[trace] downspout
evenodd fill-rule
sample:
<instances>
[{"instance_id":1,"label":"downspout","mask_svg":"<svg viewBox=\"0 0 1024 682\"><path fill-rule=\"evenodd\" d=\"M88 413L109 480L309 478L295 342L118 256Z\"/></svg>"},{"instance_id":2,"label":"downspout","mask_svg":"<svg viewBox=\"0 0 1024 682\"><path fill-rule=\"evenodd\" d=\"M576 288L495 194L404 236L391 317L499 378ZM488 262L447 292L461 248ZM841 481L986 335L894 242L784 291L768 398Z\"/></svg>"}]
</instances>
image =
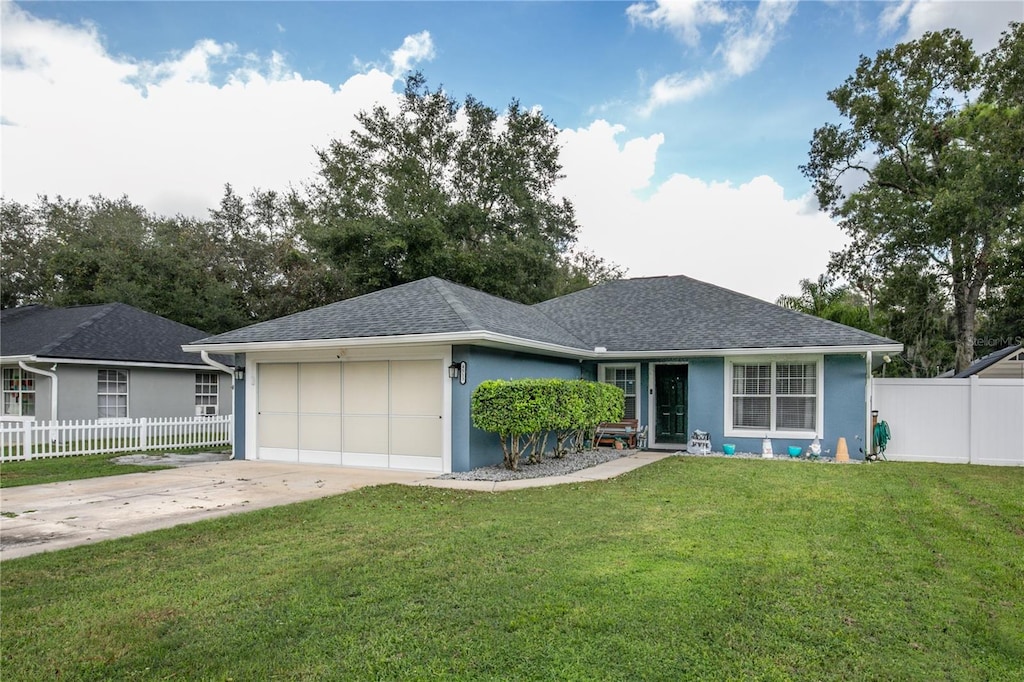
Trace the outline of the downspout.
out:
<instances>
[{"instance_id":1,"label":"downspout","mask_svg":"<svg viewBox=\"0 0 1024 682\"><path fill-rule=\"evenodd\" d=\"M200 356L204 363L211 367L227 374L232 378L231 385L232 391L232 409L234 407L234 395L235 389L234 370L231 368L211 358L206 350L200 351ZM235 425L238 418L233 409L232 410L232 417L229 426L233 439ZM232 440L232 458L236 457L234 444Z\"/></svg>"},{"instance_id":2,"label":"downspout","mask_svg":"<svg viewBox=\"0 0 1024 682\"><path fill-rule=\"evenodd\" d=\"M200 352L201 359L208 365L233 377L234 373L233 369L209 357L208 351L204 350Z\"/></svg>"},{"instance_id":3,"label":"downspout","mask_svg":"<svg viewBox=\"0 0 1024 682\"><path fill-rule=\"evenodd\" d=\"M58 391L58 378L55 372L34 368L29 366L23 361L19 361L18 364L21 369L27 372L48 377L52 380L51 393L51 410L50 421L57 421Z\"/></svg>"},{"instance_id":4,"label":"downspout","mask_svg":"<svg viewBox=\"0 0 1024 682\"><path fill-rule=\"evenodd\" d=\"M867 456L873 449L873 433L871 421L871 413L873 409L873 379L872 375L873 359L873 352L869 349L866 353L866 374L865 397L866 408L865 415L865 438L863 448L866 461Z\"/></svg>"}]
</instances>

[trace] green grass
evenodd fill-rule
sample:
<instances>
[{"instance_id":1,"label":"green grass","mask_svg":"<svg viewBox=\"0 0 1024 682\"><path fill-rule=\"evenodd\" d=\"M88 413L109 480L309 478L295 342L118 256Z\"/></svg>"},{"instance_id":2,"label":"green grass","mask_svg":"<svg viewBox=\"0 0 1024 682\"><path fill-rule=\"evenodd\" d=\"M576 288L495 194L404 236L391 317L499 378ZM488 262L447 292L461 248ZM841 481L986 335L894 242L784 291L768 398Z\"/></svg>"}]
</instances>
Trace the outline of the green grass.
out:
<instances>
[{"instance_id":1,"label":"green grass","mask_svg":"<svg viewBox=\"0 0 1024 682\"><path fill-rule=\"evenodd\" d=\"M113 463L112 459L130 454L160 454L160 451L142 453L124 453L57 457L23 461L0 461L0 488L48 483L127 474L172 468L164 465L125 465ZM175 454L186 454L194 452L214 452L223 451L228 449L215 447L174 450Z\"/></svg>"},{"instance_id":2,"label":"green grass","mask_svg":"<svg viewBox=\"0 0 1024 682\"><path fill-rule=\"evenodd\" d=\"M609 481L496 494L388 486L5 562L2 571L2 670L4 681L46 679L371 679L679 680L683 679L936 680L1020 680L1024 662L1024 469L898 463L846 466L698 458L671 458Z\"/></svg>"},{"instance_id":3,"label":"green grass","mask_svg":"<svg viewBox=\"0 0 1024 682\"><path fill-rule=\"evenodd\" d=\"M87 455L49 458L25 461L0 462L0 488L39 484L117 475L169 468L165 466L152 466L122 465L114 463L110 460L127 453L113 454Z\"/></svg>"}]
</instances>

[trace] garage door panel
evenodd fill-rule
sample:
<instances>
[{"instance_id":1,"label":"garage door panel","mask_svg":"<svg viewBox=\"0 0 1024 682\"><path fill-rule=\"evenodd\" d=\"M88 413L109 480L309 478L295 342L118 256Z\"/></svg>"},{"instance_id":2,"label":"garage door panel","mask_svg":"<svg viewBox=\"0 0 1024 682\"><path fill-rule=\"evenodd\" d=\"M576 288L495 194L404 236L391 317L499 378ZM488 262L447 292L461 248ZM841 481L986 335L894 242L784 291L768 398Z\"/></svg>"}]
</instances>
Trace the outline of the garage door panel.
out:
<instances>
[{"instance_id":1,"label":"garage door panel","mask_svg":"<svg viewBox=\"0 0 1024 682\"><path fill-rule=\"evenodd\" d=\"M392 455L389 460L389 468L440 473L443 471L443 460L439 457L426 457L412 456Z\"/></svg>"},{"instance_id":2,"label":"garage door panel","mask_svg":"<svg viewBox=\"0 0 1024 682\"><path fill-rule=\"evenodd\" d=\"M428 415L439 416L442 412L442 393L440 379L440 371L441 363L435 360L418 360L416 361L392 361L391 366L391 412L395 415Z\"/></svg>"},{"instance_id":3,"label":"garage door panel","mask_svg":"<svg viewBox=\"0 0 1024 682\"><path fill-rule=\"evenodd\" d=\"M442 420L437 417L414 417L392 416L391 421L391 454L434 457L441 458L442 428Z\"/></svg>"},{"instance_id":4,"label":"garage door panel","mask_svg":"<svg viewBox=\"0 0 1024 682\"><path fill-rule=\"evenodd\" d=\"M340 452L342 448L342 419L340 415L311 415L303 414L298 416L298 446L300 450L332 451Z\"/></svg>"},{"instance_id":5,"label":"garage door panel","mask_svg":"<svg viewBox=\"0 0 1024 682\"><path fill-rule=\"evenodd\" d=\"M300 450L298 453L298 462L303 463L339 466L343 464L341 451L314 451Z\"/></svg>"},{"instance_id":6,"label":"garage door panel","mask_svg":"<svg viewBox=\"0 0 1024 682\"><path fill-rule=\"evenodd\" d=\"M304 363L299 366L299 385L301 389L298 402L298 412L308 414L341 414L341 367L339 363Z\"/></svg>"},{"instance_id":7,"label":"garage door panel","mask_svg":"<svg viewBox=\"0 0 1024 682\"><path fill-rule=\"evenodd\" d=\"M258 440L260 448L272 448L297 449L298 443L298 425L297 416L293 414L271 414L263 413L259 415L258 426Z\"/></svg>"},{"instance_id":8,"label":"garage door panel","mask_svg":"<svg viewBox=\"0 0 1024 682\"><path fill-rule=\"evenodd\" d=\"M342 466L378 468L388 468L390 459L389 455L345 452L342 455Z\"/></svg>"},{"instance_id":9,"label":"garage door panel","mask_svg":"<svg viewBox=\"0 0 1024 682\"><path fill-rule=\"evenodd\" d=\"M343 395L345 414L369 414L386 415L389 409L388 390L389 362L358 362L344 363Z\"/></svg>"},{"instance_id":10,"label":"garage door panel","mask_svg":"<svg viewBox=\"0 0 1024 682\"><path fill-rule=\"evenodd\" d=\"M298 450L289 448L288 449L259 447L258 459L267 461L284 462L299 462Z\"/></svg>"},{"instance_id":11,"label":"garage door panel","mask_svg":"<svg viewBox=\"0 0 1024 682\"><path fill-rule=\"evenodd\" d=\"M343 420L343 443L345 452L388 455L389 438L388 427L389 420L386 415L376 416L363 416L345 416Z\"/></svg>"},{"instance_id":12,"label":"garage door panel","mask_svg":"<svg viewBox=\"0 0 1024 682\"><path fill-rule=\"evenodd\" d=\"M298 388L297 364L261 364L259 374L259 412L276 412L293 413L297 411Z\"/></svg>"}]
</instances>

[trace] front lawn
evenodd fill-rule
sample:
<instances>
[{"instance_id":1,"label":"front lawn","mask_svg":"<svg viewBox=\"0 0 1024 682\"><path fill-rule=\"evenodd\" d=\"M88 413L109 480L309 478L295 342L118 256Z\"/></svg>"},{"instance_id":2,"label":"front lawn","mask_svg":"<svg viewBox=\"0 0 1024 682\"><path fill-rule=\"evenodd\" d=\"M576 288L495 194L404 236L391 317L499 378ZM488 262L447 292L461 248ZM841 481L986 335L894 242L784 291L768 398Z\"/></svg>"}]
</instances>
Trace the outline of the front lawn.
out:
<instances>
[{"instance_id":1,"label":"front lawn","mask_svg":"<svg viewBox=\"0 0 1024 682\"><path fill-rule=\"evenodd\" d=\"M23 461L5 461L0 464L0 488L48 483L127 474L166 469L174 467L161 464L118 464L113 460L131 454L161 454L160 450L143 453L124 453L55 457ZM173 454L182 455L215 452L231 452L229 447L203 447L173 450Z\"/></svg>"},{"instance_id":2,"label":"front lawn","mask_svg":"<svg viewBox=\"0 0 1024 682\"><path fill-rule=\"evenodd\" d=\"M99 454L35 459L26 461L5 461L0 464L0 488L48 483L142 472L170 468L166 466L152 466L124 465L111 462L120 454Z\"/></svg>"},{"instance_id":3,"label":"front lawn","mask_svg":"<svg viewBox=\"0 0 1024 682\"><path fill-rule=\"evenodd\" d=\"M921 464L833 465L705 458L670 458L610 481L492 494L393 485L5 562L2 571L2 680L69 679L574 679L1020 680L1024 655L1024 469Z\"/></svg>"}]
</instances>

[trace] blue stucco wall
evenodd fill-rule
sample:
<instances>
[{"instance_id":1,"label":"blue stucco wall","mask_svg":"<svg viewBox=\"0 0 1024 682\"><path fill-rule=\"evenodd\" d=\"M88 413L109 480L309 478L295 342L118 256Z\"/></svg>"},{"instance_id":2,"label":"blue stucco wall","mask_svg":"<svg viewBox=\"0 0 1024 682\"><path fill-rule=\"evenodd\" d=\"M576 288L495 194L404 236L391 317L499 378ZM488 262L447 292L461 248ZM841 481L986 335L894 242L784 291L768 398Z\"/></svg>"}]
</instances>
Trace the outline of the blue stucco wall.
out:
<instances>
[{"instance_id":1,"label":"blue stucco wall","mask_svg":"<svg viewBox=\"0 0 1024 682\"><path fill-rule=\"evenodd\" d=\"M234 428L233 459L245 459L245 444L246 440L245 431L246 413L245 406L246 402L245 390L246 382L250 380L247 374L242 383L234 382L233 387L234 413L235 417ZM235 368L245 368L245 354L235 354Z\"/></svg>"},{"instance_id":2,"label":"blue stucco wall","mask_svg":"<svg viewBox=\"0 0 1024 682\"><path fill-rule=\"evenodd\" d=\"M762 438L756 436L747 438L725 437L725 359L721 357L708 358L672 358L640 362L640 412L641 424L649 424L649 368L652 363L686 361L688 365L688 431L700 430L709 432L714 450L720 452L724 442L735 444L739 452L761 452ZM858 355L825 356L824 363L824 415L822 448L834 454L839 436L846 439L851 458L862 458L859 448L863 447L865 425L865 359ZM772 438L773 452L785 455L788 446L793 445L806 449L813 439L790 439ZM588 362L583 365L583 377L593 380L597 379L597 363Z\"/></svg>"},{"instance_id":3,"label":"blue stucco wall","mask_svg":"<svg viewBox=\"0 0 1024 682\"><path fill-rule=\"evenodd\" d=\"M825 356L824 365L822 453L834 456L839 436L846 439L851 459L862 459L863 455L858 451L863 445L865 426L865 359L857 354L856 355ZM762 452L762 439L758 437L748 438L724 437L724 366L720 366L718 373L719 397L719 425L717 431L711 430L713 449L719 452L724 442L735 444L738 452ZM790 445L803 448L805 454L813 438L794 439L784 438L772 438L772 448L775 455L785 456Z\"/></svg>"},{"instance_id":4,"label":"blue stucco wall","mask_svg":"<svg viewBox=\"0 0 1024 682\"><path fill-rule=\"evenodd\" d=\"M866 428L866 414L865 383L867 379L867 370L864 357L857 355L825 356L824 379L824 427L822 443L823 450L830 450L833 456L839 437L845 437L851 459L864 459L860 449L864 447L864 440Z\"/></svg>"},{"instance_id":5,"label":"blue stucco wall","mask_svg":"<svg viewBox=\"0 0 1024 682\"><path fill-rule=\"evenodd\" d=\"M480 430L472 426L470 408L472 392L483 381L497 379L548 378L576 379L581 377L581 365L579 361L544 357L469 346L453 346L452 351L453 362L467 362L467 382L464 386L457 381L452 381L452 470L457 472L500 463L502 459L502 449L497 435Z\"/></svg>"},{"instance_id":6,"label":"blue stucco wall","mask_svg":"<svg viewBox=\"0 0 1024 682\"><path fill-rule=\"evenodd\" d=\"M688 360L688 429L691 434L696 430L707 431L710 435L713 448L720 452L724 434L724 359L719 357L713 358L696 358Z\"/></svg>"}]
</instances>

